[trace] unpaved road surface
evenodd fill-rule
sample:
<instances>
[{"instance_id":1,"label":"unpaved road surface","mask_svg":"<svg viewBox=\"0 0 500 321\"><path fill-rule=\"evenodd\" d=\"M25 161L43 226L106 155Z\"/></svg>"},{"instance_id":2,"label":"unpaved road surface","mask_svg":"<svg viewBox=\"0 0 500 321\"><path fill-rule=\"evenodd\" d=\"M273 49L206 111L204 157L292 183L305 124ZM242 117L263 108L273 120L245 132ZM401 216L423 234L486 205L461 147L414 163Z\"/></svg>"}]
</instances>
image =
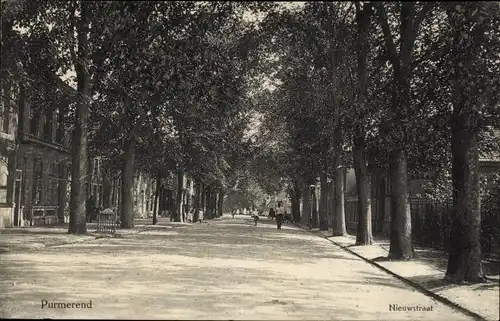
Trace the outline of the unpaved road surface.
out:
<instances>
[{"instance_id":1,"label":"unpaved road surface","mask_svg":"<svg viewBox=\"0 0 500 321\"><path fill-rule=\"evenodd\" d=\"M130 319L190 319L313 320L466 320L470 318L428 297L354 256L347 253L326 240L288 225L277 231L273 222L264 220L256 227L244 216L201 224L170 226L159 226L153 230L107 239L100 239L82 243L49 247L37 250L0 253L0 316L11 318L85 318ZM92 308L70 307L72 303L91 303ZM49 307L50 303L70 303L69 308ZM404 311L405 306L418 311Z\"/></svg>"}]
</instances>

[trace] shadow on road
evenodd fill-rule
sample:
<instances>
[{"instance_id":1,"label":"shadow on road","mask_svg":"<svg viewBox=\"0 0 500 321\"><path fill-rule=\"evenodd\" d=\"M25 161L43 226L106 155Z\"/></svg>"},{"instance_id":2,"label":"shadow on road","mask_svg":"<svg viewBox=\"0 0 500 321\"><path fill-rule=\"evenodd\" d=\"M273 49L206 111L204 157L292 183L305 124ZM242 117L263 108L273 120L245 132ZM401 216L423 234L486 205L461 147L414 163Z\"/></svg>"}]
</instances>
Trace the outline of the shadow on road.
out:
<instances>
[{"instance_id":1,"label":"shadow on road","mask_svg":"<svg viewBox=\"0 0 500 321\"><path fill-rule=\"evenodd\" d=\"M120 237L52 247L32 253L13 253L1 256L0 271L4 277L0 284L1 317L76 318L203 319L297 319L301 320L322 319L376 319L423 319L450 319L450 310L442 309L443 318L436 315L394 313L386 317L389 303L431 304L429 300L409 287L322 239L303 231L286 226L281 230L276 230L272 221L253 226L235 218L229 225L229 220L213 221L206 224L193 224L183 228L167 229L159 227L139 234L124 234ZM93 302L93 309L82 310L68 309L41 310L41 300L64 302Z\"/></svg>"}]
</instances>

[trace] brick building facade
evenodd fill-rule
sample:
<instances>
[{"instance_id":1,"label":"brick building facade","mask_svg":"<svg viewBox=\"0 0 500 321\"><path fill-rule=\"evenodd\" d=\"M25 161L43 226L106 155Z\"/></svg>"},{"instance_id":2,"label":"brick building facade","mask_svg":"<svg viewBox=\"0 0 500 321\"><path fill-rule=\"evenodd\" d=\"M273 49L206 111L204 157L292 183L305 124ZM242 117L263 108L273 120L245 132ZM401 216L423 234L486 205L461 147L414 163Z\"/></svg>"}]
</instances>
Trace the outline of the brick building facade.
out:
<instances>
[{"instance_id":1,"label":"brick building facade","mask_svg":"<svg viewBox=\"0 0 500 321\"><path fill-rule=\"evenodd\" d=\"M17 124L18 120L17 105L20 92L16 82L6 78L2 75L0 102L0 227L12 226L14 219L14 212L15 204L14 195L16 190L15 185L19 177L16 172L16 155L18 143L17 140Z\"/></svg>"}]
</instances>

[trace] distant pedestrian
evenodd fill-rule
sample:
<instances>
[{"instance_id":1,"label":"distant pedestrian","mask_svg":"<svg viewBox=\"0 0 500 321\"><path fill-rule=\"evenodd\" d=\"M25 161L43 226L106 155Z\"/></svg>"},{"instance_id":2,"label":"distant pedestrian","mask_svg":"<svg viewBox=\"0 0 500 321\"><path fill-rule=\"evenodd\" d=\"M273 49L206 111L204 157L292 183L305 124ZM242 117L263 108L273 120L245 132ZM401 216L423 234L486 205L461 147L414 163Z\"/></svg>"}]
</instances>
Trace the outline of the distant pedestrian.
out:
<instances>
[{"instance_id":1,"label":"distant pedestrian","mask_svg":"<svg viewBox=\"0 0 500 321\"><path fill-rule=\"evenodd\" d=\"M202 223L203 218L204 214L203 210L199 208L198 211L197 220L198 218L199 223Z\"/></svg>"},{"instance_id":2,"label":"distant pedestrian","mask_svg":"<svg viewBox=\"0 0 500 321\"><path fill-rule=\"evenodd\" d=\"M195 211L193 207L188 213L187 218L187 219L189 223L193 223L194 221L194 211Z\"/></svg>"},{"instance_id":3,"label":"distant pedestrian","mask_svg":"<svg viewBox=\"0 0 500 321\"><path fill-rule=\"evenodd\" d=\"M254 225L257 226L257 221L258 223L259 217L258 212L254 206L252 209L252 212L251 212L254 219Z\"/></svg>"},{"instance_id":4,"label":"distant pedestrian","mask_svg":"<svg viewBox=\"0 0 500 321\"><path fill-rule=\"evenodd\" d=\"M233 220L234 218L236 212L237 211L233 209L231 212L232 216Z\"/></svg>"},{"instance_id":5,"label":"distant pedestrian","mask_svg":"<svg viewBox=\"0 0 500 321\"><path fill-rule=\"evenodd\" d=\"M269 215L268 213L269 219L270 217L272 221L276 216L276 213L273 207L272 206L269 210Z\"/></svg>"},{"instance_id":6,"label":"distant pedestrian","mask_svg":"<svg viewBox=\"0 0 500 321\"><path fill-rule=\"evenodd\" d=\"M282 221L283 223L284 213L284 208L282 202L278 202L278 204L276 216L277 228L278 230L281 229Z\"/></svg>"}]
</instances>

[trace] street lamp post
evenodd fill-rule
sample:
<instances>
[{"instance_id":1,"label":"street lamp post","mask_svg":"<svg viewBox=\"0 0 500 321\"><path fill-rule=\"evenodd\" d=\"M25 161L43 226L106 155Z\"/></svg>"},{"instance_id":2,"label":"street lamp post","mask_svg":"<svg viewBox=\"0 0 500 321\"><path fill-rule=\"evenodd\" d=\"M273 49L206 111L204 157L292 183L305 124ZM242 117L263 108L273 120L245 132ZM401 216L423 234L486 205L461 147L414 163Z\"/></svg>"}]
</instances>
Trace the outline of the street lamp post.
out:
<instances>
[{"instance_id":1,"label":"street lamp post","mask_svg":"<svg viewBox=\"0 0 500 321\"><path fill-rule=\"evenodd\" d=\"M332 200L334 196L333 193L330 194L332 183L333 185L333 181L329 176L327 179L327 187L329 196L327 197L328 201L326 203L326 209L328 220L328 226L334 226L332 225L333 219L333 202Z\"/></svg>"}]
</instances>

